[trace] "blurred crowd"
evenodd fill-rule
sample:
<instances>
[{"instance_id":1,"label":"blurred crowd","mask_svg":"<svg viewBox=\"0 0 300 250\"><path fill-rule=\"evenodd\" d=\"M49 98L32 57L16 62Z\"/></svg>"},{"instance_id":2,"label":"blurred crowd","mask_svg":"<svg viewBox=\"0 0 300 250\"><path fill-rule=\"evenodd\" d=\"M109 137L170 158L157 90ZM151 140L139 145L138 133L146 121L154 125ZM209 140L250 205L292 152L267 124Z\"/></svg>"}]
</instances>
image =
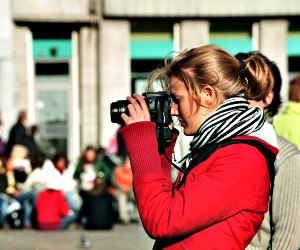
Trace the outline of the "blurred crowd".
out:
<instances>
[{"instance_id":1,"label":"blurred crowd","mask_svg":"<svg viewBox=\"0 0 300 250\"><path fill-rule=\"evenodd\" d=\"M0 228L34 228L40 230L50 230L65 229L71 227L89 229L111 229L115 223L129 224L139 222L137 211L132 189L132 176L130 163L123 145L119 145L119 150L117 154L110 153L104 148L91 145L87 146L80 155L76 164L72 164L65 153L58 152L49 157L40 149L34 139L34 134L37 130L37 126L33 126L28 129L25 125L26 112L22 111L19 115L16 123L10 130L9 137L6 143L1 139L0 144Z\"/></svg>"}]
</instances>

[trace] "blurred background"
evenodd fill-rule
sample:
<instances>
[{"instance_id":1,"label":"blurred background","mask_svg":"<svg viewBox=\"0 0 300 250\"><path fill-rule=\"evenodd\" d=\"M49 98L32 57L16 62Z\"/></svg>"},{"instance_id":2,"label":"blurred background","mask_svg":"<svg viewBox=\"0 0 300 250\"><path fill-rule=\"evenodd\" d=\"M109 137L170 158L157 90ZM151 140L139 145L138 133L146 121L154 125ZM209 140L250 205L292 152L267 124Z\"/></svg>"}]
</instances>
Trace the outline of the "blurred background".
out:
<instances>
[{"instance_id":1,"label":"blurred background","mask_svg":"<svg viewBox=\"0 0 300 250\"><path fill-rule=\"evenodd\" d=\"M58 151L65 151L73 163L88 144L97 145L114 150L116 133L119 126L110 122L110 103L117 100L123 100L127 95L143 92L147 73L158 66L163 58L171 51L178 51L210 43L220 45L233 54L255 50L259 50L278 64L282 74L284 85L282 89L283 100L287 101L288 80L295 74L300 72L300 0L254 0L250 1L232 0L75 0L0 0L0 117L4 126L2 138L7 139L9 129L16 120L19 110L27 111L28 124L39 124L39 144L49 156Z\"/></svg>"}]
</instances>

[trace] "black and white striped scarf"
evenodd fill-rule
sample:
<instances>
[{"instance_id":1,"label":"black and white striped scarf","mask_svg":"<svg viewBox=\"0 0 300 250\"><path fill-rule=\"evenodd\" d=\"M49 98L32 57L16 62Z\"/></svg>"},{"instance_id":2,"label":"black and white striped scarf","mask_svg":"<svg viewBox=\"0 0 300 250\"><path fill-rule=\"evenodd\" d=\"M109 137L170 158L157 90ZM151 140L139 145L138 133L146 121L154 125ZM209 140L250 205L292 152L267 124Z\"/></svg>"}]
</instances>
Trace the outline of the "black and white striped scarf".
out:
<instances>
[{"instance_id":1,"label":"black and white striped scarf","mask_svg":"<svg viewBox=\"0 0 300 250\"><path fill-rule=\"evenodd\" d=\"M240 96L235 96L224 101L224 103L214 111L210 117L201 125L199 129L190 143L189 153L185 156L182 160L186 159L186 166L187 168L192 158L199 149L203 146L212 143L218 143L227 139L229 139L239 135L244 135L249 134L258 130L262 127L265 121L265 117L262 109L258 107L249 108L249 103L243 95L238 95Z\"/></svg>"}]
</instances>

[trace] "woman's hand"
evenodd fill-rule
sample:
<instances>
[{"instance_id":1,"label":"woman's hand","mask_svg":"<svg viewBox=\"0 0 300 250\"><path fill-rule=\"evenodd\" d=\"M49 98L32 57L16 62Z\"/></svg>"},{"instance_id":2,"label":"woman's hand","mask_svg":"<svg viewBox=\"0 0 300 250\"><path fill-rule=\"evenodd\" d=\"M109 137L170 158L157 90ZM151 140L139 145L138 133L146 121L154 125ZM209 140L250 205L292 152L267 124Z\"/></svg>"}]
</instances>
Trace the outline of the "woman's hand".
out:
<instances>
[{"instance_id":1,"label":"woman's hand","mask_svg":"<svg viewBox=\"0 0 300 250\"><path fill-rule=\"evenodd\" d=\"M129 115L127 115L124 113L121 114L121 116L124 121L126 125L137 122L144 121L151 121L151 118L148 107L143 97L139 96L141 95L134 94L133 97L130 97L130 96L126 98L130 103L128 106Z\"/></svg>"}]
</instances>

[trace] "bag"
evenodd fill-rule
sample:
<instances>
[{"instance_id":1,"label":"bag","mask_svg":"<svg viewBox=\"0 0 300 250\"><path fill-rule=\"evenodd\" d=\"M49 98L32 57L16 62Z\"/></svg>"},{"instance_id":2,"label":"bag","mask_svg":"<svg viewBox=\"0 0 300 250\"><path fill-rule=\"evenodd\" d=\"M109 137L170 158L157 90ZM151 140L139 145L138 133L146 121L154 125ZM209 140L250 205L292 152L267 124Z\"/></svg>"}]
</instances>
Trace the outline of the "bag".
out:
<instances>
[{"instance_id":1,"label":"bag","mask_svg":"<svg viewBox=\"0 0 300 250\"><path fill-rule=\"evenodd\" d=\"M19 209L12 212L7 215L7 220L9 225L11 229L19 229L23 228L23 209Z\"/></svg>"},{"instance_id":2,"label":"bag","mask_svg":"<svg viewBox=\"0 0 300 250\"><path fill-rule=\"evenodd\" d=\"M13 199L12 198L9 202L9 205L7 209L8 214L7 215L7 222L11 229L19 229L23 228L23 218L24 212L19 202Z\"/></svg>"}]
</instances>

